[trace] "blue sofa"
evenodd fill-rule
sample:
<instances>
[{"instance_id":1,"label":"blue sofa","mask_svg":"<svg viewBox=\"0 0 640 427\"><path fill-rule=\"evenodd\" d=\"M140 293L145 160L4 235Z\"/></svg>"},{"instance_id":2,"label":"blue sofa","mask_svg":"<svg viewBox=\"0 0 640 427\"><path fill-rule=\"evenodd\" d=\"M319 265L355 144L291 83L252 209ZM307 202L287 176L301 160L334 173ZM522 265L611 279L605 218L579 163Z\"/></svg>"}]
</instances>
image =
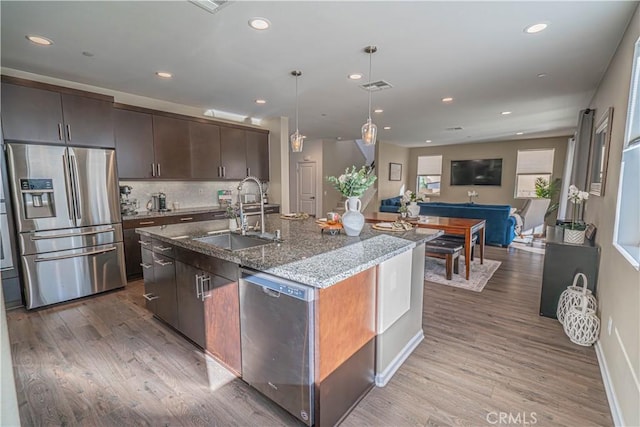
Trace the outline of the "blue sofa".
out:
<instances>
[{"instance_id":1,"label":"blue sofa","mask_svg":"<svg viewBox=\"0 0 640 427\"><path fill-rule=\"evenodd\" d=\"M515 228L516 222L514 217L510 216L511 205L487 205L471 203L455 203L433 202L423 203L419 202L420 210L420 215L462 218L486 219L485 238L485 243L489 245L498 246L507 246L511 243L515 236ZM381 200L380 212L398 212L400 205L400 197Z\"/></svg>"},{"instance_id":2,"label":"blue sofa","mask_svg":"<svg viewBox=\"0 0 640 427\"><path fill-rule=\"evenodd\" d=\"M381 205L379 211L381 212L385 212L398 213L400 208L401 204L400 202L401 198L400 196L392 198L386 199L381 200Z\"/></svg>"},{"instance_id":3,"label":"blue sofa","mask_svg":"<svg viewBox=\"0 0 640 427\"><path fill-rule=\"evenodd\" d=\"M489 245L500 246L507 246L511 243L515 236L515 229L516 221L514 217L510 216L511 205L486 205L470 203L453 203L432 202L428 203L419 203L420 207L420 215L439 216L461 218L486 219L485 238L485 243Z\"/></svg>"}]
</instances>

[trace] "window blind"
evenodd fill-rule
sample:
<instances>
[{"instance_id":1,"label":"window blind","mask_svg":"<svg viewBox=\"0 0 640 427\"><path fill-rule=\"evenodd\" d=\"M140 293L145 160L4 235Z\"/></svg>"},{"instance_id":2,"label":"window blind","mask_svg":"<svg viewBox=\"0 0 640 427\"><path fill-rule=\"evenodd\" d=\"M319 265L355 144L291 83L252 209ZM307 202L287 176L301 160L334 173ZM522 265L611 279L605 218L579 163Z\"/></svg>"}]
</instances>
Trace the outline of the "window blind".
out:
<instances>
[{"instance_id":1,"label":"window blind","mask_svg":"<svg viewBox=\"0 0 640 427\"><path fill-rule=\"evenodd\" d=\"M442 155L437 155L435 156L419 156L418 158L417 175L442 175Z\"/></svg>"},{"instance_id":2,"label":"window blind","mask_svg":"<svg viewBox=\"0 0 640 427\"><path fill-rule=\"evenodd\" d=\"M517 174L551 174L553 170L554 149L541 149L539 150L518 150L517 159Z\"/></svg>"}]
</instances>

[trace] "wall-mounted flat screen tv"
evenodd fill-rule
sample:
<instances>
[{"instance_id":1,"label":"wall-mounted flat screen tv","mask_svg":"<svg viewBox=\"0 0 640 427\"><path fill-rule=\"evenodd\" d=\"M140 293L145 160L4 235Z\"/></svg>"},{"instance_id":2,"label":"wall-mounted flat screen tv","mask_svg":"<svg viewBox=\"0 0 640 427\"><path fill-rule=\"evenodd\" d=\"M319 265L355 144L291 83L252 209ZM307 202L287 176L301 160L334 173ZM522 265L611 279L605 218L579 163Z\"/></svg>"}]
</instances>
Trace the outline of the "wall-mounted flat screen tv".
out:
<instances>
[{"instance_id":1,"label":"wall-mounted flat screen tv","mask_svg":"<svg viewBox=\"0 0 640 427\"><path fill-rule=\"evenodd\" d=\"M480 160L457 160L451 161L451 186L476 185L501 186L502 164L502 159L482 159Z\"/></svg>"}]
</instances>

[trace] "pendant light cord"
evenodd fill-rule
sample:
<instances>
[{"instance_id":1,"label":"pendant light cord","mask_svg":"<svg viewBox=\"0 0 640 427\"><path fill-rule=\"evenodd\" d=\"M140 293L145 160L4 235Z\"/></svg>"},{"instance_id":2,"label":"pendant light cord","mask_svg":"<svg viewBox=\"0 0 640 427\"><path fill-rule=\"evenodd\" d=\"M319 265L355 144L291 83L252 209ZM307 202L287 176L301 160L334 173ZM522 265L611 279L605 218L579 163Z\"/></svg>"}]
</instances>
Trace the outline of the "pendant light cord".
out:
<instances>
[{"instance_id":1,"label":"pendant light cord","mask_svg":"<svg viewBox=\"0 0 640 427\"><path fill-rule=\"evenodd\" d=\"M296 76L296 133L299 133L298 126L298 77L299 77L297 73Z\"/></svg>"},{"instance_id":2,"label":"pendant light cord","mask_svg":"<svg viewBox=\"0 0 640 427\"><path fill-rule=\"evenodd\" d=\"M372 77L371 73L372 67L372 56L373 52L371 48L370 50L369 54L370 58L369 71L369 85L368 90L369 94L368 115L369 122L371 119L371 88L372 90L371 83Z\"/></svg>"}]
</instances>

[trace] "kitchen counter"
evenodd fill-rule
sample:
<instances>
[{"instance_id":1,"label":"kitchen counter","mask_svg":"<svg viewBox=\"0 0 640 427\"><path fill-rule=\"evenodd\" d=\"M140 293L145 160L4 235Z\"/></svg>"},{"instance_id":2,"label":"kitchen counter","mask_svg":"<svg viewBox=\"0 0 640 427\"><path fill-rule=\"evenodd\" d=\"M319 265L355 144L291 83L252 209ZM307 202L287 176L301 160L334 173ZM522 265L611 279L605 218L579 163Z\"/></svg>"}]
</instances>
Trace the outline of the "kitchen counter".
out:
<instances>
[{"instance_id":1,"label":"kitchen counter","mask_svg":"<svg viewBox=\"0 0 640 427\"><path fill-rule=\"evenodd\" d=\"M214 212L225 212L227 208L217 205L210 205L212 206L207 206L183 208L174 210L174 209L164 212L160 212L143 210L134 215L123 215L122 218L123 221L157 217L175 216ZM257 208L259 212L259 204L246 204L245 208L252 212ZM266 204L264 208L279 207L279 204Z\"/></svg>"},{"instance_id":2,"label":"kitchen counter","mask_svg":"<svg viewBox=\"0 0 640 427\"><path fill-rule=\"evenodd\" d=\"M402 232L385 232L372 229L367 223L358 237L350 237L343 234L333 235L323 234L313 218L302 220L289 220L281 219L279 214L266 215L266 230L270 232L280 229L282 234L282 242L268 244L233 252L192 239L206 236L213 231L225 230L226 224L222 221L209 221L142 228L137 228L136 232L182 248L223 259L250 268L317 288L325 288L363 271L414 247L418 244L435 238L443 232L438 230L418 229Z\"/></svg>"}]
</instances>

